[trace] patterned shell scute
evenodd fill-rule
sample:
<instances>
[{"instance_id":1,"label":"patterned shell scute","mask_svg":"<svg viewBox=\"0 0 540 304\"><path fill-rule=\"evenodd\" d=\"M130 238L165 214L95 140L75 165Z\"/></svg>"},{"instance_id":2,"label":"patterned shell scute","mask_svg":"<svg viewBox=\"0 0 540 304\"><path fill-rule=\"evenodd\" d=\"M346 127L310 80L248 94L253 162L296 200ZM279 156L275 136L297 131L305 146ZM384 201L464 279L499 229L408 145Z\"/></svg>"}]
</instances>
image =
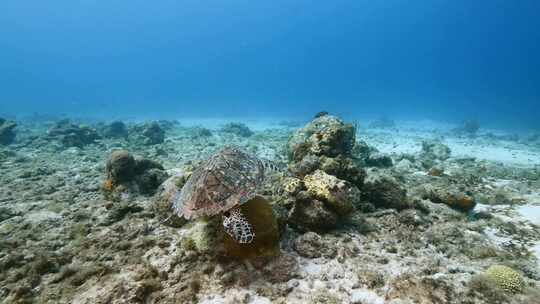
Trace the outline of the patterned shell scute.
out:
<instances>
[{"instance_id":1,"label":"patterned shell scute","mask_svg":"<svg viewBox=\"0 0 540 304\"><path fill-rule=\"evenodd\" d=\"M173 199L173 209L178 215L187 219L196 218L204 215L211 216L228 210L253 198L262 183L264 179L264 165L259 159L239 149L231 147L227 147L215 154L205 161L195 170L182 189Z\"/></svg>"}]
</instances>

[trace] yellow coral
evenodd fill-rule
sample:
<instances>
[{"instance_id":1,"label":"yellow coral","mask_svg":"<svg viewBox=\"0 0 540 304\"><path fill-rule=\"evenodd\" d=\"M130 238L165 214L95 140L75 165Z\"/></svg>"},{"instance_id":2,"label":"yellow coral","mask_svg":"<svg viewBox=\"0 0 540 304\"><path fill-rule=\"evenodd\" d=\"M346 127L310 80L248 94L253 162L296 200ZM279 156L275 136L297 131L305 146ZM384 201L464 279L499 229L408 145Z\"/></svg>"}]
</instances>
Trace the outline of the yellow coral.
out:
<instances>
[{"instance_id":1,"label":"yellow coral","mask_svg":"<svg viewBox=\"0 0 540 304\"><path fill-rule=\"evenodd\" d=\"M313 196L323 201L339 215L348 215L354 208L351 199L356 196L352 188L348 186L346 182L332 175L330 175L320 170L316 170L313 174L307 175L304 179L304 183L309 193Z\"/></svg>"},{"instance_id":2,"label":"yellow coral","mask_svg":"<svg viewBox=\"0 0 540 304\"><path fill-rule=\"evenodd\" d=\"M338 184L343 181L338 180L335 176L330 175L320 170L316 170L313 174L308 175L304 178L304 182L307 188L309 193L313 195L322 199L331 200L333 199L332 194L330 190L337 188Z\"/></svg>"},{"instance_id":3,"label":"yellow coral","mask_svg":"<svg viewBox=\"0 0 540 304\"><path fill-rule=\"evenodd\" d=\"M290 194L295 194L300 191L302 187L302 183L300 179L292 177L286 177L288 178L284 178L283 183L282 181L284 191L285 191Z\"/></svg>"},{"instance_id":4,"label":"yellow coral","mask_svg":"<svg viewBox=\"0 0 540 304\"><path fill-rule=\"evenodd\" d=\"M486 274L488 278L495 282L498 287L507 292L515 293L523 290L525 283L520 273L509 267L502 265L493 265L486 270Z\"/></svg>"}]
</instances>

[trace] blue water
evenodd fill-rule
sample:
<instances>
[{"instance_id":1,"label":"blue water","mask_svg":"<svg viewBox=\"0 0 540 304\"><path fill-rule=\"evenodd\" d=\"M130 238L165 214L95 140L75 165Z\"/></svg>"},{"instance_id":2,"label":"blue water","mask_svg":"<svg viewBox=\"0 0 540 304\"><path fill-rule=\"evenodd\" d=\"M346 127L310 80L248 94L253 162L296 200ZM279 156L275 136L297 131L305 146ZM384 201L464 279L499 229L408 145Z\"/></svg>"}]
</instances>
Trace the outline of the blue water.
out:
<instances>
[{"instance_id":1,"label":"blue water","mask_svg":"<svg viewBox=\"0 0 540 304\"><path fill-rule=\"evenodd\" d=\"M71 0L34 1L4 0L0 4L0 115L22 115L28 113L113 116L146 115L169 117L234 116L265 116L306 117L322 109L342 115L385 116L399 119L424 118L451 121L473 118L484 124L539 128L540 104L540 2L535 0L512 1L506 0L477 1L463 0L410 1L406 0L262 1L228 0L213 1Z\"/></svg>"}]
</instances>

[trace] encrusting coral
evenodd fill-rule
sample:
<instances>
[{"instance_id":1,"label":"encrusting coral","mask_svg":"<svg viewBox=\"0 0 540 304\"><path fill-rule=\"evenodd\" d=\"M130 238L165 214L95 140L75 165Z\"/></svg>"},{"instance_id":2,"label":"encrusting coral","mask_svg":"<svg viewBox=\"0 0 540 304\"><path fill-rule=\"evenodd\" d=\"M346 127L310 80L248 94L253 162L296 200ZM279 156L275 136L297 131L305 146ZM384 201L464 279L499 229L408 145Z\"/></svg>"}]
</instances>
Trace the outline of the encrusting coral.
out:
<instances>
[{"instance_id":1,"label":"encrusting coral","mask_svg":"<svg viewBox=\"0 0 540 304\"><path fill-rule=\"evenodd\" d=\"M515 270L507 266L501 265L492 265L487 269L485 273L487 277L495 282L498 287L507 292L514 293L522 291L525 287L525 283L521 274Z\"/></svg>"},{"instance_id":2,"label":"encrusting coral","mask_svg":"<svg viewBox=\"0 0 540 304\"><path fill-rule=\"evenodd\" d=\"M313 174L307 175L304 179L304 183L310 195L325 202L328 207L341 216L347 215L353 211L355 207L353 206L360 200L360 191L353 185L343 180L341 180L334 176L328 174L321 170L317 170Z\"/></svg>"}]
</instances>

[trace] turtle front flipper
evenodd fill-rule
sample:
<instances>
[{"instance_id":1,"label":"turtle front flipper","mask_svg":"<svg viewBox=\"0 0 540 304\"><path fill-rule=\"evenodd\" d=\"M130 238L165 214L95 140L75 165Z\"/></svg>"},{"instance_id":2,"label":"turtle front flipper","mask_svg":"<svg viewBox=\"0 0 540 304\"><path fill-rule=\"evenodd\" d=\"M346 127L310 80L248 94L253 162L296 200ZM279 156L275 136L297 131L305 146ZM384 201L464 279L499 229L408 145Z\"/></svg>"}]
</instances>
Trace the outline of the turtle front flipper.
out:
<instances>
[{"instance_id":1,"label":"turtle front flipper","mask_svg":"<svg viewBox=\"0 0 540 304\"><path fill-rule=\"evenodd\" d=\"M230 211L223 214L223 225L225 232L233 238L237 242L242 244L246 244L250 243L254 240L255 234L251 225L239 210L235 209Z\"/></svg>"}]
</instances>

